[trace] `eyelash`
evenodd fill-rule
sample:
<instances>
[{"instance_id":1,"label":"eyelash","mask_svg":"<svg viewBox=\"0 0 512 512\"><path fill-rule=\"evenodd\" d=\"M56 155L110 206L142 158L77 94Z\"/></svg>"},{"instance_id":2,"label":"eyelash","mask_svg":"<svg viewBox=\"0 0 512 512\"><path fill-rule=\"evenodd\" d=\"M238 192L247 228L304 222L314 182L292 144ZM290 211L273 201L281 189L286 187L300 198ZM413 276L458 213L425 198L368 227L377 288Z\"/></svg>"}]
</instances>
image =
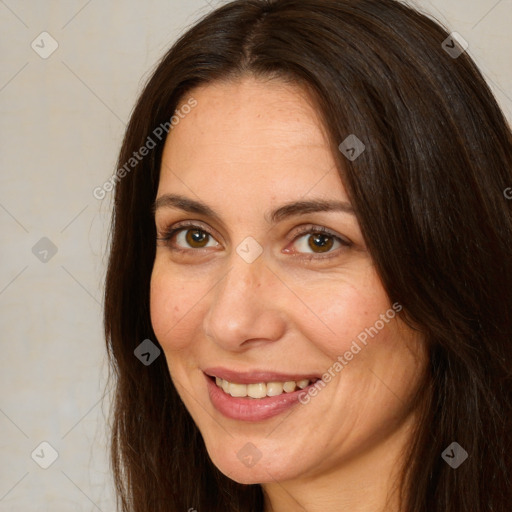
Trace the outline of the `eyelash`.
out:
<instances>
[{"instance_id":1,"label":"eyelash","mask_svg":"<svg viewBox=\"0 0 512 512\"><path fill-rule=\"evenodd\" d=\"M185 230L197 230L202 232L215 239L215 237L206 229L202 226L189 222L182 222L162 232L162 236L157 237L157 241L165 243L173 251L184 253L192 251L197 252L204 248L193 248L185 249L178 246L171 246L170 241L178 232ZM303 236L310 234L323 234L333 238L340 243L342 247L347 248L353 246L352 242L337 235L326 228L321 226L307 226L309 227L300 228L294 237L291 241L292 243ZM325 252L324 255L317 253L300 253L292 255L308 260L315 259L317 260L330 258L336 256L339 250L343 248L338 248L337 250Z\"/></svg>"}]
</instances>

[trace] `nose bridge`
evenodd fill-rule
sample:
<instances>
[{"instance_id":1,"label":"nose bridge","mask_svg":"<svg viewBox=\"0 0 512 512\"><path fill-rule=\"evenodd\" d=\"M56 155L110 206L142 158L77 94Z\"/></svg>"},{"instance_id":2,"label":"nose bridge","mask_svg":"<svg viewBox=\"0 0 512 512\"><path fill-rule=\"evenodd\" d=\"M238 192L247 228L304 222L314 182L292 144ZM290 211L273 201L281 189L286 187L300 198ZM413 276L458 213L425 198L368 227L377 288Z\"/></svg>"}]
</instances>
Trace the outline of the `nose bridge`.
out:
<instances>
[{"instance_id":1,"label":"nose bridge","mask_svg":"<svg viewBox=\"0 0 512 512\"><path fill-rule=\"evenodd\" d=\"M214 289L208 311L204 319L204 333L219 344L223 344L227 348L234 349L250 339L269 340L274 340L280 337L284 331L284 324L275 293L275 286L272 282L275 278L261 257L249 263L234 252L230 267L227 273Z\"/></svg>"},{"instance_id":2,"label":"nose bridge","mask_svg":"<svg viewBox=\"0 0 512 512\"><path fill-rule=\"evenodd\" d=\"M219 285L215 294L215 302L219 307L230 306L230 302L234 300L234 305L239 304L246 295L252 293L253 296L255 292L261 286L264 278L263 274L265 270L264 265L261 261L250 263L245 262L237 255L235 255L226 276Z\"/></svg>"},{"instance_id":3,"label":"nose bridge","mask_svg":"<svg viewBox=\"0 0 512 512\"><path fill-rule=\"evenodd\" d=\"M241 318L240 314L247 316L252 313L254 315L258 309L258 298L263 299L261 291L262 285L265 279L269 277L264 275L268 272L261 258L249 264L237 255L234 255L230 267L226 276L219 285L215 292L213 301L210 310L216 315L220 314L228 316L231 311L234 322L237 318ZM271 306L268 302L265 303L267 308ZM236 311L238 315L234 314Z\"/></svg>"}]
</instances>

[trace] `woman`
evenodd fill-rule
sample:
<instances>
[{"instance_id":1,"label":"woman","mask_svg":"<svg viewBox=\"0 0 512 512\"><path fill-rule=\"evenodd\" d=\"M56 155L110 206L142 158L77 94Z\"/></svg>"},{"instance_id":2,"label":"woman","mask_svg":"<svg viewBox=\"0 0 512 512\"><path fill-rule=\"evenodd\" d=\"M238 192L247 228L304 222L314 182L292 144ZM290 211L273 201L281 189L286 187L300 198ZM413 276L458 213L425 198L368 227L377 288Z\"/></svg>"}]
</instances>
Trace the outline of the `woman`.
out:
<instances>
[{"instance_id":1,"label":"woman","mask_svg":"<svg viewBox=\"0 0 512 512\"><path fill-rule=\"evenodd\" d=\"M321 511L476 512L509 510L512 494L512 316L512 205L504 193L512 184L512 142L510 129L477 68L465 52L465 44L424 16L393 0L248 0L231 2L197 22L165 55L142 93L129 124L119 158L111 248L105 295L105 329L116 387L112 432L112 463L122 511Z\"/></svg>"}]
</instances>

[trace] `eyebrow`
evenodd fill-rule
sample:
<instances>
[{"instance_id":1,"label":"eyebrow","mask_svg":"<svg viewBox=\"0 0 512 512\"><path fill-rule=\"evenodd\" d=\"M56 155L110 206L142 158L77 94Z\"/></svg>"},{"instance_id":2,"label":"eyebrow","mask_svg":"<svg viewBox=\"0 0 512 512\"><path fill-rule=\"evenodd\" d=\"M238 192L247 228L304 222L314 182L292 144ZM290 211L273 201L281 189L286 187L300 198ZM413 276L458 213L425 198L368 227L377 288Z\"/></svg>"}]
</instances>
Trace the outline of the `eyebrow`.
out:
<instances>
[{"instance_id":1,"label":"eyebrow","mask_svg":"<svg viewBox=\"0 0 512 512\"><path fill-rule=\"evenodd\" d=\"M348 202L317 199L312 199L287 203L269 212L264 215L265 219L270 223L274 224L287 218L294 216L302 215L315 212L343 212L355 215L354 209ZM187 212L198 214L209 217L221 223L223 222L219 214L206 204L177 194L164 194L156 199L153 205L153 213L162 208L173 208L180 209Z\"/></svg>"}]
</instances>

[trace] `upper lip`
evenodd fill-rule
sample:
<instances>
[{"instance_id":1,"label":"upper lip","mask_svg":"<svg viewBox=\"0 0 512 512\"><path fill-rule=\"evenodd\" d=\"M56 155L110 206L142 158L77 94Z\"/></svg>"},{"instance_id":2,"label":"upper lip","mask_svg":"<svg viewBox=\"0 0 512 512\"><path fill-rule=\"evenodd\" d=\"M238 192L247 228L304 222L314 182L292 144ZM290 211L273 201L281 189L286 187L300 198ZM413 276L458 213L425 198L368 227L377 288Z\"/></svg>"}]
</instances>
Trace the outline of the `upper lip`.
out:
<instances>
[{"instance_id":1,"label":"upper lip","mask_svg":"<svg viewBox=\"0 0 512 512\"><path fill-rule=\"evenodd\" d=\"M311 380L316 380L320 378L317 374L309 373L291 373L273 372L266 370L261 370L257 369L249 371L236 371L221 367L209 367L202 370L205 374L211 377L218 377L230 382L242 384L248 384L274 382L298 381L306 379Z\"/></svg>"}]
</instances>

